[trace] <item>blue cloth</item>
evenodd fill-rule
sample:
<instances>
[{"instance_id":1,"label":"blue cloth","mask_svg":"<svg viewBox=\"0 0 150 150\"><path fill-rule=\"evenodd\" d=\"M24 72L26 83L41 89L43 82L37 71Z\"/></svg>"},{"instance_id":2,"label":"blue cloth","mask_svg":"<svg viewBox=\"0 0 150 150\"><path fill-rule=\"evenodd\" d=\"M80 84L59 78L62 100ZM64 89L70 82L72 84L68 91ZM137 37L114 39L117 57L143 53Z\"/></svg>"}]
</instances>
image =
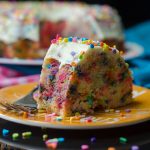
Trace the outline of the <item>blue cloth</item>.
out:
<instances>
[{"instance_id":1,"label":"blue cloth","mask_svg":"<svg viewBox=\"0 0 150 150\"><path fill-rule=\"evenodd\" d=\"M150 88L150 21L146 21L148 22L143 23L131 28L127 29L125 33L126 39L126 41L131 41L139 44L144 47L144 53L139 57L128 61L130 68L133 72L134 84L142 86L149 88Z\"/></svg>"}]
</instances>

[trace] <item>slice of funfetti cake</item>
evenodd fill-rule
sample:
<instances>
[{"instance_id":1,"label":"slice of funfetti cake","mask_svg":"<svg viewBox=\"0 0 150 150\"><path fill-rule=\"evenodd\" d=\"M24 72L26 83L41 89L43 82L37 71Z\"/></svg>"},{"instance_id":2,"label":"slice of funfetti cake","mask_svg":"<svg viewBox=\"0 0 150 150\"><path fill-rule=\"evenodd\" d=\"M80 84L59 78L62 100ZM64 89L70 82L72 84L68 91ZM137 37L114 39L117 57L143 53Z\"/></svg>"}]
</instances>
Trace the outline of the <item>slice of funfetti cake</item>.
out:
<instances>
[{"instance_id":1,"label":"slice of funfetti cake","mask_svg":"<svg viewBox=\"0 0 150 150\"><path fill-rule=\"evenodd\" d=\"M41 73L38 93L38 97L37 101L39 109L45 109L51 113L55 113L62 116L69 116L73 115L78 112L90 114L94 112L103 108L114 108L128 104L132 102L132 78L128 66L120 55L118 50L114 47L110 47L104 43L98 41L94 41L83 38L72 37L66 38L58 37L52 41L52 43L44 59Z\"/></svg>"}]
</instances>

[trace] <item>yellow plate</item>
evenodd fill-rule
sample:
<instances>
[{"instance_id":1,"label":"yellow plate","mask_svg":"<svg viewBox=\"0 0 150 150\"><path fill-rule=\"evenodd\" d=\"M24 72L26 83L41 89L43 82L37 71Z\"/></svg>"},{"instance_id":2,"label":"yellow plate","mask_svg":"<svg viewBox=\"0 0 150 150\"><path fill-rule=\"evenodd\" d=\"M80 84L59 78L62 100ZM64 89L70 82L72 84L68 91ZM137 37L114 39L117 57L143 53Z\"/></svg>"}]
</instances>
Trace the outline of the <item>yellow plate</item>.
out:
<instances>
[{"instance_id":1,"label":"yellow plate","mask_svg":"<svg viewBox=\"0 0 150 150\"><path fill-rule=\"evenodd\" d=\"M41 127L51 128L68 129L89 129L104 128L108 128L124 126L140 123L150 119L150 99L149 101L150 94L150 90L141 87L135 86L134 87L133 96L134 100L135 101L131 104L124 107L121 107L115 110L109 110L109 112L102 111L90 117L92 121L93 122L88 122L88 117L75 118L71 118L69 117L65 118L64 117L62 121L56 121L56 120L53 116L50 121L45 121L45 113L39 113L36 115L25 118L17 113L6 111L1 107L0 110L0 118L10 121L26 125ZM30 84L20 85L8 87L0 90L0 102L7 102L11 103L22 97L28 93L35 85L36 87L36 83L32 83ZM126 112L128 108L132 111L130 112Z\"/></svg>"}]
</instances>

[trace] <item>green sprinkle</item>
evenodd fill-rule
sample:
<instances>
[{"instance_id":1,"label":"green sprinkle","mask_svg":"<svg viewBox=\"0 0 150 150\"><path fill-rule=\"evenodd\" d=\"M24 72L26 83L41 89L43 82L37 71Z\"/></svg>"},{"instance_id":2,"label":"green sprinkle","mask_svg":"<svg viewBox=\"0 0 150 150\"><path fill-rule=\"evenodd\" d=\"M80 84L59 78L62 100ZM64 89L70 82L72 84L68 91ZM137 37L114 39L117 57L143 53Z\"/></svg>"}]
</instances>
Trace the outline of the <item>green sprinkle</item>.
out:
<instances>
[{"instance_id":1,"label":"green sprinkle","mask_svg":"<svg viewBox=\"0 0 150 150\"><path fill-rule=\"evenodd\" d=\"M87 98L88 103L91 108L93 104L93 96L91 95L90 94Z\"/></svg>"},{"instance_id":2,"label":"green sprinkle","mask_svg":"<svg viewBox=\"0 0 150 150\"><path fill-rule=\"evenodd\" d=\"M120 143L124 144L127 143L127 139L123 137L120 137L119 139Z\"/></svg>"},{"instance_id":3,"label":"green sprinkle","mask_svg":"<svg viewBox=\"0 0 150 150\"><path fill-rule=\"evenodd\" d=\"M22 136L24 139L29 138L31 137L32 133L33 132L24 132L23 131Z\"/></svg>"},{"instance_id":4,"label":"green sprinkle","mask_svg":"<svg viewBox=\"0 0 150 150\"><path fill-rule=\"evenodd\" d=\"M60 117L56 117L56 121L62 121L62 117L58 116Z\"/></svg>"},{"instance_id":5,"label":"green sprinkle","mask_svg":"<svg viewBox=\"0 0 150 150\"><path fill-rule=\"evenodd\" d=\"M43 136L43 141L46 141L48 137L47 133L46 135L45 133Z\"/></svg>"},{"instance_id":6,"label":"green sprinkle","mask_svg":"<svg viewBox=\"0 0 150 150\"><path fill-rule=\"evenodd\" d=\"M19 133L14 133L13 132L12 137L13 140L17 140L19 137Z\"/></svg>"},{"instance_id":7,"label":"green sprinkle","mask_svg":"<svg viewBox=\"0 0 150 150\"><path fill-rule=\"evenodd\" d=\"M80 60L83 59L83 55L80 55L79 58Z\"/></svg>"}]
</instances>

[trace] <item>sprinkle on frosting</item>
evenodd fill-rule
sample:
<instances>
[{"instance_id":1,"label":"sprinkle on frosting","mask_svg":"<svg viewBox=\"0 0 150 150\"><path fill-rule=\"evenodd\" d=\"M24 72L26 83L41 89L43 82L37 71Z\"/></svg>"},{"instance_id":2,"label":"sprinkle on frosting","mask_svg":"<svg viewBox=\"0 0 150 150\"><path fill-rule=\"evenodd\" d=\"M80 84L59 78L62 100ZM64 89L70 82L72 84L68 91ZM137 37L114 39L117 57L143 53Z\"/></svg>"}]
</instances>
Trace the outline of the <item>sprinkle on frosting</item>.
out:
<instances>
[{"instance_id":1,"label":"sprinkle on frosting","mask_svg":"<svg viewBox=\"0 0 150 150\"><path fill-rule=\"evenodd\" d=\"M90 44L90 48L94 48L94 45L92 44Z\"/></svg>"},{"instance_id":2,"label":"sprinkle on frosting","mask_svg":"<svg viewBox=\"0 0 150 150\"><path fill-rule=\"evenodd\" d=\"M114 47L109 47L106 43L85 38L86 37L81 38L77 37L67 37L63 38L58 35L57 34L56 38L51 41L52 45L50 46L49 51L46 56L45 58L49 58L50 57L56 59L58 59L60 62L60 68L65 64L71 64L71 62L75 62L76 63L81 60L82 60L83 56L82 52L85 52L89 50L89 49L93 49L93 50L99 47L100 48L104 50L102 51L110 51L114 54L120 54L114 45Z\"/></svg>"}]
</instances>

